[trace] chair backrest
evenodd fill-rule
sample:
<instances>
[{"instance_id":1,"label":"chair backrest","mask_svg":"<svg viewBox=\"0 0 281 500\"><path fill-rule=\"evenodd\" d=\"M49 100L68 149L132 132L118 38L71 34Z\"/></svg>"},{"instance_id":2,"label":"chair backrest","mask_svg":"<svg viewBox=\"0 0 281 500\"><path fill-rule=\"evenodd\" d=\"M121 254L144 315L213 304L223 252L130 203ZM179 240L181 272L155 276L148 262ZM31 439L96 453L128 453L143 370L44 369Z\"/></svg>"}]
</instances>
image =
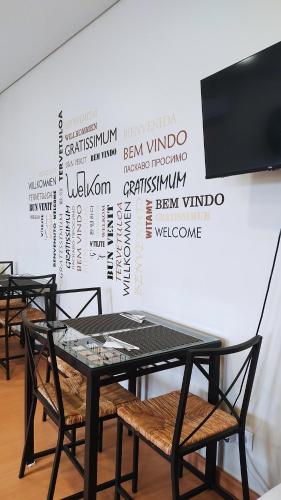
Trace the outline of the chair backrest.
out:
<instances>
[{"instance_id":1,"label":"chair backrest","mask_svg":"<svg viewBox=\"0 0 281 500\"><path fill-rule=\"evenodd\" d=\"M56 274L47 274L45 275L36 275L14 276L9 277L6 306L6 315L5 320L6 324L18 322L21 323L21 314L23 310L33 305L38 309L45 313L45 303L41 304L40 301L46 291L56 291ZM15 307L13 301L16 297L22 300L20 308Z\"/></svg>"},{"instance_id":2,"label":"chair backrest","mask_svg":"<svg viewBox=\"0 0 281 500\"><path fill-rule=\"evenodd\" d=\"M91 315L102 314L101 289L100 287L90 287L86 288L61 290L52 291L45 293L45 308L48 320L51 320L55 314L55 319L60 320L78 318L87 315Z\"/></svg>"},{"instance_id":3,"label":"chair backrest","mask_svg":"<svg viewBox=\"0 0 281 500\"><path fill-rule=\"evenodd\" d=\"M187 359L183 379L173 439L173 452L180 447L188 446L190 438L209 420L216 410L221 408L226 409L235 419L239 428L242 430L245 426L248 408L254 380L260 349L262 340L261 336L257 335L247 341L237 345L223 348L198 348L190 349L187 354ZM192 372L195 365L209 383L209 395L212 394L213 401L215 402L209 412L192 431L188 436L182 437L182 429L185 413L188 409L188 396ZM244 359L239 369L226 389L222 388L220 383L213 379L209 374L205 367L207 361L214 367L219 368L221 358L237 354L241 364L241 353L244 353Z\"/></svg>"},{"instance_id":4,"label":"chair backrest","mask_svg":"<svg viewBox=\"0 0 281 500\"><path fill-rule=\"evenodd\" d=\"M3 274L13 274L13 261L0 261L0 275Z\"/></svg>"},{"instance_id":5,"label":"chair backrest","mask_svg":"<svg viewBox=\"0 0 281 500\"><path fill-rule=\"evenodd\" d=\"M51 328L36 324L27 320L26 312L22 312L22 322L27 350L27 356L29 369L32 382L32 388L33 392L36 396L49 411L53 415L55 419L64 422L65 418L64 413L64 408L61 388L53 337L54 332ZM46 357L49 361L51 366L52 387L55 389L51 392L48 384L44 379L44 370L40 369L40 361L46 362ZM33 348L36 340L36 349Z\"/></svg>"}]
</instances>

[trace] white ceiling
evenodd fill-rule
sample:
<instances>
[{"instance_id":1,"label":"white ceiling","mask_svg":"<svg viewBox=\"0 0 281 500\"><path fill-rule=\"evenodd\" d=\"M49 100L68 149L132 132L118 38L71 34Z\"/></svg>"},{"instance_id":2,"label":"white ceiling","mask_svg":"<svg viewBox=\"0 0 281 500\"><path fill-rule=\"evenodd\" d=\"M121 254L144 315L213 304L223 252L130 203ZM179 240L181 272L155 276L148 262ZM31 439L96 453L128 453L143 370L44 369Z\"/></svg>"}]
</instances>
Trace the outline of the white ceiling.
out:
<instances>
[{"instance_id":1,"label":"white ceiling","mask_svg":"<svg viewBox=\"0 0 281 500\"><path fill-rule=\"evenodd\" d=\"M45 57L116 2L116 0L0 0L0 93Z\"/></svg>"}]
</instances>

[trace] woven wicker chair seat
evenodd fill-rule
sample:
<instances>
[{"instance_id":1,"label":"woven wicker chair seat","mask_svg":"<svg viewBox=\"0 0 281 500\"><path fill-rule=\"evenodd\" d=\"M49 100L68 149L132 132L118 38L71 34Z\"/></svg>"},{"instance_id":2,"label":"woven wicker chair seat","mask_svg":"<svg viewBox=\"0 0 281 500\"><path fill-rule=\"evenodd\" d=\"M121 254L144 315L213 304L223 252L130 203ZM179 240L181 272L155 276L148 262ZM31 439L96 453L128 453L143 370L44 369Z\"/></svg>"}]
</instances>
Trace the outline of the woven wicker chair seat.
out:
<instances>
[{"instance_id":1,"label":"woven wicker chair seat","mask_svg":"<svg viewBox=\"0 0 281 500\"><path fill-rule=\"evenodd\" d=\"M63 400L66 425L69 425L81 423L85 421L86 411L86 380L82 377L75 377L73 376L68 378L60 377L60 382ZM134 395L117 383L116 383L100 388L99 415L101 417L113 416L116 415L119 405L133 401L137 399L135 395ZM52 382L48 382L43 385L38 386L38 390L49 403L56 409L57 406L56 401L55 389Z\"/></svg>"},{"instance_id":2,"label":"woven wicker chair seat","mask_svg":"<svg viewBox=\"0 0 281 500\"><path fill-rule=\"evenodd\" d=\"M18 298L14 299L10 299L9 304L9 308L12 309L19 309L24 308L26 304L25 303L21 298ZM0 311L5 311L7 306L7 299L0 299Z\"/></svg>"},{"instance_id":3,"label":"woven wicker chair seat","mask_svg":"<svg viewBox=\"0 0 281 500\"><path fill-rule=\"evenodd\" d=\"M78 379L85 380L84 376L77 370L74 368L57 356L56 359L58 369L59 373L65 376L66 377L78 377ZM108 375L104 375L100 378L103 379L108 378ZM50 363L50 358L48 358L48 362Z\"/></svg>"},{"instance_id":4,"label":"woven wicker chair seat","mask_svg":"<svg viewBox=\"0 0 281 500\"><path fill-rule=\"evenodd\" d=\"M140 400L124 405L117 409L118 416L134 428L141 435L150 442L154 444L166 454L171 455L174 430L177 411L180 395L180 391L175 391L168 394L147 400L141 401ZM234 427L238 424L235 418L222 410L217 409L213 414L203 425L199 430L195 432L187 442L186 445L195 444L220 432ZM187 437L201 422L209 413L214 406L195 395L189 393L186 409L185 417L182 430L181 441Z\"/></svg>"},{"instance_id":5,"label":"woven wicker chair seat","mask_svg":"<svg viewBox=\"0 0 281 500\"><path fill-rule=\"evenodd\" d=\"M66 377L81 377L82 379L82 376L79 371L74 368L57 356L56 358L58 370L62 374ZM48 362L50 363L50 358L48 358Z\"/></svg>"},{"instance_id":6,"label":"woven wicker chair seat","mask_svg":"<svg viewBox=\"0 0 281 500\"><path fill-rule=\"evenodd\" d=\"M30 307L26 308L25 310L27 314L27 319L32 322L35 321L41 321L45 319L45 315L44 312L39 309ZM21 315L22 309L13 309L9 310L9 318L8 323L11 325L18 325L22 323L22 319ZM3 312L0 312L0 325L5 325L6 318L6 314L3 310Z\"/></svg>"}]
</instances>

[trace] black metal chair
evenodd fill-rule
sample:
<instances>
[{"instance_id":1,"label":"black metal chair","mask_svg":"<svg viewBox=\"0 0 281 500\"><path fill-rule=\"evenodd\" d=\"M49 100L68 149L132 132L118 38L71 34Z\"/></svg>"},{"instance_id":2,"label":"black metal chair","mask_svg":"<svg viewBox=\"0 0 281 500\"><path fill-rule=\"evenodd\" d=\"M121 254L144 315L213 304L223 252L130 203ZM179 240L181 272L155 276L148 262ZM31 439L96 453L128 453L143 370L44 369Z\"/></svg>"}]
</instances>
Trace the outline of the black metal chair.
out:
<instances>
[{"instance_id":1,"label":"black metal chair","mask_svg":"<svg viewBox=\"0 0 281 500\"><path fill-rule=\"evenodd\" d=\"M19 472L19 478L23 478L27 463L29 450L28 445L30 434L32 430L37 401L39 401L50 418L58 426L58 437L56 447L35 453L34 459L55 453L48 493L47 500L53 499L58 470L62 451L64 451L78 471L83 477L84 471L75 454L76 447L85 443L84 439L76 440L76 430L85 426L86 404L86 381L81 380L81 377L64 377L60 375L58 368L54 340L55 331L47 327L27 321L26 311L23 315L23 324L29 369L32 381L32 402L26 433L26 440ZM116 383L100 388L99 419L105 420L117 415L117 403L123 404L136 398L125 389ZM43 381L40 368L40 361L45 362L47 356L51 367L51 375L49 382ZM70 441L64 444L65 436ZM36 340L36 354L33 346Z\"/></svg>"},{"instance_id":2,"label":"black metal chair","mask_svg":"<svg viewBox=\"0 0 281 500\"><path fill-rule=\"evenodd\" d=\"M102 314L102 310L101 287L87 287L89 288L69 289L52 291L45 293L45 307L47 318L61 321ZM64 361L57 357L57 364L59 372L66 377L81 377L80 373ZM103 446L103 423L105 419L101 418L99 425L99 450L101 453ZM128 394L135 395L136 393L135 387L129 380ZM46 382L50 381L51 368L51 364L47 363ZM106 419L116 418L116 411L113 411L111 415L107 415ZM46 421L46 413L43 408L43 421ZM114 386L109 386L110 391L114 389ZM75 429L73 432L73 438L75 441Z\"/></svg>"},{"instance_id":3,"label":"black metal chair","mask_svg":"<svg viewBox=\"0 0 281 500\"><path fill-rule=\"evenodd\" d=\"M72 442L72 436L69 432L84 425L82 415L77 411L82 404L79 400L73 405L73 409L69 403L67 416L65 413L64 402L64 395L67 391L62 389L55 354L53 336L53 330L30 322L26 318L25 313L23 313L23 327L28 359L28 364L32 381L32 402L30 415L28 417L28 424L26 434L26 442L23 453L19 474L19 479L24 476L28 453L27 444L28 438L32 428L37 402L39 400L50 418L57 425L59 430L52 472L47 498L49 500L53 498L62 448L69 455L71 446L76 446L81 443L76 442ZM53 382L44 382L40 372L40 360L45 360L48 355L52 369ZM39 453L40 457L53 453L55 449L48 449ZM75 457L71 457L72 461L81 473L81 466ZM63 445L65 434L71 441L67 447ZM36 339L36 356L34 348L34 339ZM34 335L32 338L30 332Z\"/></svg>"},{"instance_id":4,"label":"black metal chair","mask_svg":"<svg viewBox=\"0 0 281 500\"><path fill-rule=\"evenodd\" d=\"M88 287L82 288L60 290L52 291L45 293L45 306L48 319L55 311L55 318L60 320L78 318L85 316L85 312L89 315L102 314L101 287ZM91 306L93 310L89 310ZM75 309L77 312L73 312Z\"/></svg>"},{"instance_id":5,"label":"black metal chair","mask_svg":"<svg viewBox=\"0 0 281 500\"><path fill-rule=\"evenodd\" d=\"M101 287L88 287L86 288L75 289L57 290L44 293L46 316L48 320L61 320L75 319L86 316L84 314L93 315L102 314ZM57 362L60 373L61 373L67 376L77 375L77 371L59 358L57 358ZM47 369L47 381L50 373L50 364Z\"/></svg>"},{"instance_id":6,"label":"black metal chair","mask_svg":"<svg viewBox=\"0 0 281 500\"><path fill-rule=\"evenodd\" d=\"M207 489L213 489L224 498L234 498L216 484L216 457L213 452L213 463L206 463L205 474L201 473L184 458L188 454L236 434L238 435L243 495L243 500L249 500L249 492L245 446L245 432L246 418L258 360L262 337L256 336L248 341L232 347L203 349L195 348L188 351L181 390L147 400L132 402L118 409L118 427L116 457L116 479L115 500L120 500L120 495L127 499L131 498L121 485L122 440L123 424L130 428L137 437L143 440L171 464L172 492L172 500L189 498L198 494ZM218 363L222 357L237 354L239 357L244 350L246 357L235 377L226 390L222 389L209 375L204 366L207 357L211 363ZM195 365L210 385L217 403L213 405L202 398L189 393L190 379ZM186 467L203 481L201 485L184 494L179 493L179 481L182 471L182 467ZM241 398L240 410L236 407ZM135 456L133 460L137 463L139 457ZM234 397L230 403L231 393ZM218 408L223 405L222 409Z\"/></svg>"},{"instance_id":7,"label":"black metal chair","mask_svg":"<svg viewBox=\"0 0 281 500\"><path fill-rule=\"evenodd\" d=\"M101 287L89 287L87 288L57 290L48 292L44 294L46 316L49 321L53 319L62 321L69 319L76 319L81 317L86 313L94 315L102 313ZM78 376L79 372L58 357L57 358L57 364L60 373L67 377ZM46 378L46 382L50 380L51 366L49 362L47 365ZM43 409L43 421L46 421L46 413ZM76 314L72 312L76 310Z\"/></svg>"},{"instance_id":8,"label":"black metal chair","mask_svg":"<svg viewBox=\"0 0 281 500\"><path fill-rule=\"evenodd\" d=\"M9 344L9 339L14 336L19 337L23 346L23 336L21 332L22 318L22 312L26 311L28 319L33 322L42 321L45 317L45 305L42 299L45 291L56 289L56 274L49 274L47 275L9 276L8 281L8 287L4 297L0 298L0 327L4 328L4 333L0 338L4 338L5 346L5 350L4 357L0 359L0 364L6 369L6 379L10 380L10 360L16 359L24 357L24 354L10 355Z\"/></svg>"},{"instance_id":9,"label":"black metal chair","mask_svg":"<svg viewBox=\"0 0 281 500\"><path fill-rule=\"evenodd\" d=\"M0 261L0 275L4 275L6 274L13 275L13 269L14 269L13 265L13 261Z\"/></svg>"}]
</instances>

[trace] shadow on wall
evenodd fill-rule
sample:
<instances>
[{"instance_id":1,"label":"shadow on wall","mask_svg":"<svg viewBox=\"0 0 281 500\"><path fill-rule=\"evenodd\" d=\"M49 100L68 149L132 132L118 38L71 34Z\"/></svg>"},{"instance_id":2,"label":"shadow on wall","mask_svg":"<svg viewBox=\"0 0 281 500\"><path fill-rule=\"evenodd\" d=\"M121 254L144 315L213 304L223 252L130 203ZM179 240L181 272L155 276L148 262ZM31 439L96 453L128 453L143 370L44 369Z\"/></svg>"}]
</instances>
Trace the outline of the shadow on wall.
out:
<instances>
[{"instance_id":1,"label":"shadow on wall","mask_svg":"<svg viewBox=\"0 0 281 500\"><path fill-rule=\"evenodd\" d=\"M255 435L255 459L257 466L257 470L261 469L259 462L263 461L264 465L263 470L266 470L267 476L263 478L266 486L271 489L274 485L274 478L280 477L281 467L281 450L280 427L281 403L280 393L281 381L281 339L280 335L281 315L281 310L280 306L281 300L280 263L276 269L275 277L272 288L274 291L274 296L268 304L260 331L260 333L263 337L263 341L259 363L254 388L255 395L251 411L256 415L250 419L250 427L253 431ZM281 261L281 255L279 255L279 264Z\"/></svg>"},{"instance_id":2,"label":"shadow on wall","mask_svg":"<svg viewBox=\"0 0 281 500\"><path fill-rule=\"evenodd\" d=\"M102 300L104 300L106 308L104 308L108 313L112 313L113 311L113 303L112 292L112 288L110 287L108 287L104 289L105 291L105 297L102 297Z\"/></svg>"},{"instance_id":3,"label":"shadow on wall","mask_svg":"<svg viewBox=\"0 0 281 500\"><path fill-rule=\"evenodd\" d=\"M247 221L249 227L259 230L268 229L278 231L281 227L280 205L281 193L281 169L273 171L265 171L233 176L225 179L225 183L229 183L235 203L240 204L241 196L247 199L246 209L243 216Z\"/></svg>"},{"instance_id":4,"label":"shadow on wall","mask_svg":"<svg viewBox=\"0 0 281 500\"><path fill-rule=\"evenodd\" d=\"M281 196L281 168L280 170L272 171L258 172L253 174L242 176L244 183L244 177L248 178L245 181L249 183L249 210L248 214L249 218L249 225L258 229L275 229L279 230L281 227L280 204Z\"/></svg>"}]
</instances>

